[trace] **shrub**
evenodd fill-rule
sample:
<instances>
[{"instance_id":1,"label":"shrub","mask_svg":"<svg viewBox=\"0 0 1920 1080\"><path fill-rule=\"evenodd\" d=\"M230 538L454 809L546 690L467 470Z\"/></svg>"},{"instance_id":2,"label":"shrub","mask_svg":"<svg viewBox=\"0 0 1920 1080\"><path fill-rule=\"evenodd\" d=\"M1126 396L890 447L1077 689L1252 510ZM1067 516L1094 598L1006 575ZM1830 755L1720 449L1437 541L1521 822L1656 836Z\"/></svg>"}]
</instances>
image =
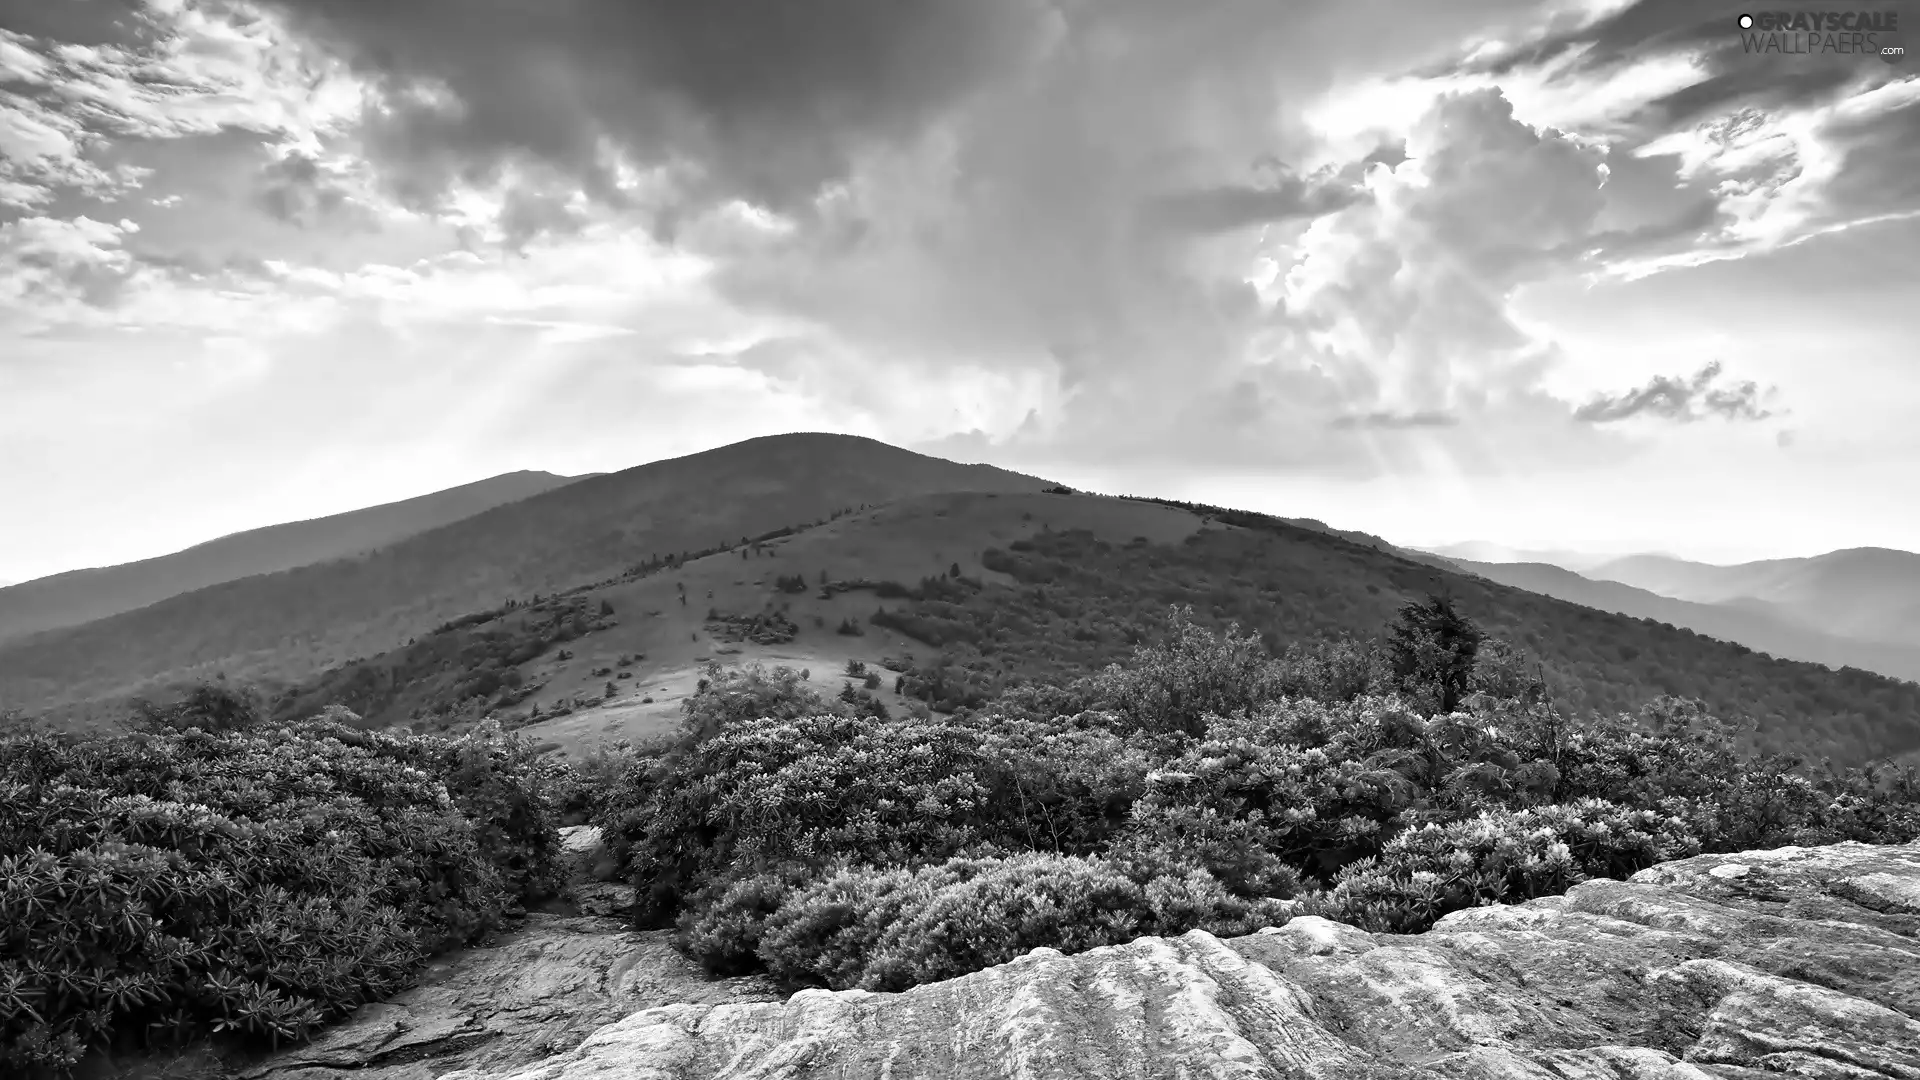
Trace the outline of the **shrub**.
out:
<instances>
[{"instance_id":1,"label":"shrub","mask_svg":"<svg viewBox=\"0 0 1920 1080\"><path fill-rule=\"evenodd\" d=\"M456 809L471 823L482 856L499 871L512 899L523 905L556 894L564 883L559 861L559 826L564 766L537 753L533 742L523 734L504 732L496 719L483 720L477 727L457 738L397 738L350 727L350 714L341 709L295 726L293 730L307 737L333 739L391 757L432 774L444 783Z\"/></svg>"},{"instance_id":2,"label":"shrub","mask_svg":"<svg viewBox=\"0 0 1920 1080\"><path fill-rule=\"evenodd\" d=\"M944 857L977 839L987 793L968 766L978 758L976 733L948 726L829 714L783 720L771 717L730 723L709 738L667 754L653 769L631 771L610 800L614 806L602 821L642 900L635 912L640 926L658 925L677 916L687 899L737 865L749 869L789 861L817 862L838 855L877 863Z\"/></svg>"},{"instance_id":3,"label":"shrub","mask_svg":"<svg viewBox=\"0 0 1920 1080\"><path fill-rule=\"evenodd\" d=\"M317 1025L407 986L421 957L469 942L499 922L511 893L441 778L378 748L298 729L272 733L189 731L65 745L38 737L0 743L0 958L0 1062L23 1075L64 1070L91 1047L150 1049L163 1034L182 1039L221 1033L276 1042L306 1037Z\"/></svg>"},{"instance_id":4,"label":"shrub","mask_svg":"<svg viewBox=\"0 0 1920 1080\"><path fill-rule=\"evenodd\" d=\"M850 867L784 893L771 915L738 917L742 922L759 917L759 954L771 975L791 986L822 985L837 989L899 990L1005 963L1041 945L1070 953L1131 940L1144 934L1178 934L1197 927L1233 936L1285 921L1286 915L1274 901L1251 903L1230 896L1203 871L1188 868L1177 875L1140 879L1126 867L1095 856L1067 856L1032 852L993 857L967 855L917 869Z\"/></svg>"},{"instance_id":5,"label":"shrub","mask_svg":"<svg viewBox=\"0 0 1920 1080\"><path fill-rule=\"evenodd\" d=\"M1138 726L1149 730L1199 734L1205 730L1205 717L1210 714L1226 716L1252 709L1281 695L1278 671L1256 635L1239 636L1236 624L1219 637L1193 620L1191 608L1170 608L1163 643L1138 648L1131 664L1109 666L1095 680L1096 693Z\"/></svg>"},{"instance_id":6,"label":"shrub","mask_svg":"<svg viewBox=\"0 0 1920 1080\"><path fill-rule=\"evenodd\" d=\"M682 738L691 744L710 737L733 723L760 718L791 719L804 715L834 712L829 702L805 682L806 675L781 665L770 671L758 663L731 670L710 662L703 670L702 686L682 703Z\"/></svg>"},{"instance_id":7,"label":"shrub","mask_svg":"<svg viewBox=\"0 0 1920 1080\"><path fill-rule=\"evenodd\" d=\"M260 723L266 714L266 703L258 690L250 686L232 686L220 680L203 680L193 685L179 700L166 705L159 705L145 699L137 699L131 703L133 714L125 725L132 731L156 734L197 728L212 733L247 730Z\"/></svg>"},{"instance_id":8,"label":"shrub","mask_svg":"<svg viewBox=\"0 0 1920 1080\"><path fill-rule=\"evenodd\" d=\"M679 921L675 946L700 963L707 974L723 977L745 974L763 966L758 950L769 919L795 889L810 882L816 873L804 864L789 863L722 878L700 892Z\"/></svg>"},{"instance_id":9,"label":"shrub","mask_svg":"<svg viewBox=\"0 0 1920 1080\"><path fill-rule=\"evenodd\" d=\"M955 858L917 871L904 868L851 867L826 875L808 887L792 891L762 925L758 954L772 977L789 986L824 986L842 990L860 986L880 941L903 913L920 905L944 887L967 880L995 864L991 859Z\"/></svg>"},{"instance_id":10,"label":"shrub","mask_svg":"<svg viewBox=\"0 0 1920 1080\"><path fill-rule=\"evenodd\" d=\"M1113 731L1103 714L1087 713L1043 721L988 716L981 721L983 769L977 774L987 784L997 820L991 834L1029 849L1066 854L1087 854L1101 849L1127 823L1135 802L1145 790L1156 756L1150 740Z\"/></svg>"},{"instance_id":11,"label":"shrub","mask_svg":"<svg viewBox=\"0 0 1920 1080\"><path fill-rule=\"evenodd\" d=\"M1450 911L1493 903L1516 903L1541 896L1560 894L1573 884L1594 877L1624 878L1656 862L1698 854L1701 846L1680 818L1645 810L1633 810L1601 800L1589 799L1568 805L1489 813L1445 826L1429 825L1405 831L1388 842L1380 856L1347 866L1322 902L1341 920L1374 932L1411 933L1423 931Z\"/></svg>"},{"instance_id":12,"label":"shrub","mask_svg":"<svg viewBox=\"0 0 1920 1080\"><path fill-rule=\"evenodd\" d=\"M978 874L935 890L905 910L882 934L867 959L860 986L870 990L902 990L921 983L941 980L1007 962L1043 944L1069 953L1132 940L1148 928L1142 887L1104 860L1026 852L995 863Z\"/></svg>"}]
</instances>

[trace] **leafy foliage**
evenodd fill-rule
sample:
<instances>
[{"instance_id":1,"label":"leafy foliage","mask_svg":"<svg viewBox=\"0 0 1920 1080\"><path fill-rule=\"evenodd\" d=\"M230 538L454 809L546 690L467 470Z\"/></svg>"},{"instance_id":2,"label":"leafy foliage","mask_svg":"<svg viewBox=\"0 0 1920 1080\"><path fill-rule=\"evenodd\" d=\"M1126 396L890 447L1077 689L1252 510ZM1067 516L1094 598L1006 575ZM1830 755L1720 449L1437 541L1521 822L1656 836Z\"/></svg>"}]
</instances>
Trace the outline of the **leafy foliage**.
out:
<instances>
[{"instance_id":1,"label":"leafy foliage","mask_svg":"<svg viewBox=\"0 0 1920 1080\"><path fill-rule=\"evenodd\" d=\"M276 1042L303 1038L318 1025L409 986L423 957L471 942L498 924L524 900L552 889L556 838L542 774L524 745L490 730L457 741L360 732L339 712L282 729L168 730L79 743L32 735L0 741L0 1003L0 1061L11 1076L65 1071L92 1047L144 1048L208 1033Z\"/></svg>"},{"instance_id":2,"label":"leafy foliage","mask_svg":"<svg viewBox=\"0 0 1920 1080\"><path fill-rule=\"evenodd\" d=\"M1003 962L1041 944L1069 951L1200 926L1237 934L1312 912L1382 931L1419 932L1452 910L1555 893L1588 876L1624 876L1660 860L1696 853L1847 839L1894 843L1920 837L1920 779L1809 767L1797 758L1745 752L1742 731L1685 699L1657 698L1638 715L1575 723L1544 697L1522 654L1431 603L1402 617L1409 654L1447 662L1400 669L1346 641L1276 657L1234 626L1217 635L1174 608L1155 644L1137 647L1132 661L1064 686L1025 686L942 724L858 714L841 702L823 703L787 671L716 677L686 705L689 720L674 749L623 775L605 821L635 883L647 896L642 925L678 922L680 946L715 973L765 969L788 984L897 989ZM1456 665L1460 641L1472 642L1473 667ZM1459 693L1460 710L1421 709Z\"/></svg>"}]
</instances>

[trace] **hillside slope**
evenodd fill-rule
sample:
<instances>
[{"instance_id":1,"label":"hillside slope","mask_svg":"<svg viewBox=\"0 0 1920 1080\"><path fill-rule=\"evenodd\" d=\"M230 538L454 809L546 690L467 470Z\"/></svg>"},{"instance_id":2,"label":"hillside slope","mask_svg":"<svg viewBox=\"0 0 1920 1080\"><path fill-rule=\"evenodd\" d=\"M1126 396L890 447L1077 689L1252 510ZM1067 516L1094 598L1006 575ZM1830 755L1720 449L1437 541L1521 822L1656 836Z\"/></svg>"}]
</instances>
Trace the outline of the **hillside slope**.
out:
<instances>
[{"instance_id":1,"label":"hillside slope","mask_svg":"<svg viewBox=\"0 0 1920 1080\"><path fill-rule=\"evenodd\" d=\"M1714 604L1767 604L1813 629L1839 636L1920 646L1920 554L1884 548L1854 548L1813 557L1759 561L1727 566L1710 565L1662 556L1640 555L1606 562L1585 573L1590 579L1614 581L1677 599Z\"/></svg>"},{"instance_id":2,"label":"hillside slope","mask_svg":"<svg viewBox=\"0 0 1920 1080\"><path fill-rule=\"evenodd\" d=\"M960 465L850 435L794 434L757 439L587 479L411 537L363 556L233 581L74 628L46 633L0 648L0 705L26 709L109 698L175 679L218 671L258 678L299 680L333 663L394 647L446 620L515 598L613 576L653 556L702 549L829 516L838 510L931 492L958 490L1039 491L1049 482L981 465Z\"/></svg>"},{"instance_id":3,"label":"hillside slope","mask_svg":"<svg viewBox=\"0 0 1920 1080\"><path fill-rule=\"evenodd\" d=\"M1735 642L1779 657L1813 662L1835 667L1850 666L1896 678L1920 682L1920 647L1869 641L1822 633L1801 625L1777 605L1761 603L1698 603L1665 596L1614 581L1594 581L1558 566L1541 563L1481 563L1458 559L1452 561L1464 571L1507 585L1589 607L1683 627L1725 641Z\"/></svg>"},{"instance_id":4,"label":"hillside slope","mask_svg":"<svg viewBox=\"0 0 1920 1080\"><path fill-rule=\"evenodd\" d=\"M517 471L417 497L330 516L281 524L232 534L167 555L109 567L77 570L0 588L0 643L39 632L73 626L144 607L177 595L221 583L358 554L571 483L575 478L534 471Z\"/></svg>"},{"instance_id":5,"label":"hillside slope","mask_svg":"<svg viewBox=\"0 0 1920 1080\"><path fill-rule=\"evenodd\" d=\"M775 539L758 549L724 552L474 619L387 653L337 667L292 693L282 706L292 716L338 701L380 723L457 722L491 711L527 726L528 734L573 750L607 737L644 737L672 725L704 662L788 664L826 691L841 687L849 660L878 675L872 691L891 709L917 699L941 711L980 703L1013 681L1061 682L1119 660L1162 631L1167 604L1191 604L1200 620L1218 626L1232 619L1261 634L1270 648L1380 632L1402 602L1445 589L1488 631L1532 651L1561 704L1572 714L1630 712L1662 693L1702 698L1722 715L1753 717L1766 743L1855 763L1920 748L1920 686L1876 675L1775 658L1680 628L1594 609L1439 567L1274 518L1126 499L1056 494L944 494L899 500Z\"/></svg>"}]
</instances>

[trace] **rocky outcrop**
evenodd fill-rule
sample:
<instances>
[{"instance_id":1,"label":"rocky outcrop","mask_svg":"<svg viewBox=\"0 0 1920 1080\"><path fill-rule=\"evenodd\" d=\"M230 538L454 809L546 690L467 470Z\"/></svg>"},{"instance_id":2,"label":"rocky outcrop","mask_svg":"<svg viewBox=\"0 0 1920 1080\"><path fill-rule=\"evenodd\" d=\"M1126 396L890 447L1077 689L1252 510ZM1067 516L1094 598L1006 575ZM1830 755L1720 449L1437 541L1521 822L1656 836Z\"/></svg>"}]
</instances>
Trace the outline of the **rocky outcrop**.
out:
<instances>
[{"instance_id":1,"label":"rocky outcrop","mask_svg":"<svg viewBox=\"0 0 1920 1080\"><path fill-rule=\"evenodd\" d=\"M670 946L669 932L635 932L612 920L535 913L490 944L443 955L428 968L418 985L387 1001L366 1006L306 1044L279 1053L238 1072L240 1080L422 1080L465 1066L504 1072L574 1047L595 1030L633 1013L668 1004L708 1004L781 1000L773 987L757 979L712 980Z\"/></svg>"},{"instance_id":2,"label":"rocky outcrop","mask_svg":"<svg viewBox=\"0 0 1920 1080\"><path fill-rule=\"evenodd\" d=\"M574 1047L594 1030L635 1012L666 1004L782 1000L775 987L757 978L714 980L670 947L670 932L635 932L623 922L601 916L624 912L632 903L631 887L614 881L615 866L598 827L576 826L561 830L561 863L568 882L565 896L486 944L437 957L414 987L385 1002L365 1006L312 1041L236 1071L240 1080L425 1080L455 1068L508 1070Z\"/></svg>"},{"instance_id":3,"label":"rocky outcrop","mask_svg":"<svg viewBox=\"0 0 1920 1080\"><path fill-rule=\"evenodd\" d=\"M1694 858L1653 868L1627 881L1592 881L1558 897L1456 913L1422 936L1373 935L1313 916L1230 941L1197 931L1174 939L1148 938L1067 957L1046 948L998 968L896 994L804 991L785 1001L682 1000L633 1013L547 1060L509 1070L478 1061L439 1080L718 1080L1022 1078L1223 1078L1523 1080L1920 1080L1920 846L1845 845ZM531 972L501 969L500 978L526 980Z\"/></svg>"}]
</instances>

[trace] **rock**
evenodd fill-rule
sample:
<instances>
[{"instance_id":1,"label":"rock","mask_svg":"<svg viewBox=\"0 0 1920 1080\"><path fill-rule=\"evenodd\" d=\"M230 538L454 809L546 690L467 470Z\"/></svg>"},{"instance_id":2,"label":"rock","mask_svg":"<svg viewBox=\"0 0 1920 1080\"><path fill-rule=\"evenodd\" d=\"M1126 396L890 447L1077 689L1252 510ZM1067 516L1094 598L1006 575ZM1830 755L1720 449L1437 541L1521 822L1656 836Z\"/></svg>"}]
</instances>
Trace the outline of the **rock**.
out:
<instances>
[{"instance_id":1,"label":"rock","mask_svg":"<svg viewBox=\"0 0 1920 1080\"><path fill-rule=\"evenodd\" d=\"M383 1003L368 1005L306 1044L270 1056L238 1072L239 1080L426 1080L451 1069L469 1067L498 1071L510 1070L572 1048L593 1031L633 1012L667 1004L778 1001L782 995L761 979L712 980L670 947L668 932L636 932L612 920L535 914L488 946L443 955L430 964L419 985ZM592 884L587 890L619 888Z\"/></svg>"},{"instance_id":2,"label":"rock","mask_svg":"<svg viewBox=\"0 0 1920 1080\"><path fill-rule=\"evenodd\" d=\"M605 842L601 829L597 826L579 825L560 829L561 860L566 869L569 883L612 882L617 874L617 865Z\"/></svg>"},{"instance_id":3,"label":"rock","mask_svg":"<svg viewBox=\"0 0 1920 1080\"><path fill-rule=\"evenodd\" d=\"M1292 1078L1296 1080L1749 1080L1920 1080L1920 846L1843 845L1701 857L1652 868L1627 881L1592 880L1558 897L1454 913L1422 936L1372 934L1313 916L1230 941L1197 931L1174 938L1148 938L1068 956L1043 948L999 967L896 994L803 990L784 1002L685 1000L633 1013L547 1061L507 1070L478 1061L439 1080L620 1080L970 1078Z\"/></svg>"}]
</instances>

